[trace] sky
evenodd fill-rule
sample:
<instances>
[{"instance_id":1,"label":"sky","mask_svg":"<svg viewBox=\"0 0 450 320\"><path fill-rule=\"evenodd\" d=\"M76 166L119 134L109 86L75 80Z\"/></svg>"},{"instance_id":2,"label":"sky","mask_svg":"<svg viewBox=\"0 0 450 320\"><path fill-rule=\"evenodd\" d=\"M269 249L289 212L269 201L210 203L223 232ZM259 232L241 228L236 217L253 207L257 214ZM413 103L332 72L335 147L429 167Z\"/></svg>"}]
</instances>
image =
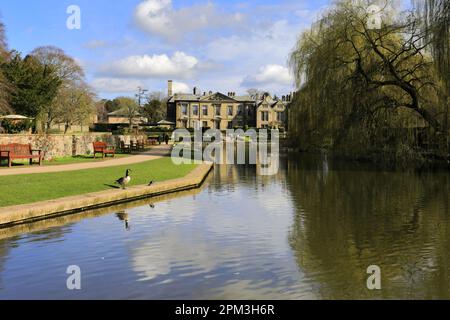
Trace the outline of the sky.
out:
<instances>
[{"instance_id":1,"label":"sky","mask_svg":"<svg viewBox=\"0 0 450 320\"><path fill-rule=\"evenodd\" d=\"M244 93L251 88L266 90L281 97L293 90L293 79L288 67L288 58L299 34L308 27L329 4L332 0L194 0L33 0L0 0L0 18L5 25L9 49L15 49L25 54L37 47L45 45L57 46L73 57L84 67L88 81L100 98L111 98L121 95L133 96L140 86L152 92L167 90L167 80L174 80L176 92L191 92L194 86L201 91L212 91ZM66 24L69 17L67 10L73 4L80 8L81 29L69 29Z\"/></svg>"}]
</instances>

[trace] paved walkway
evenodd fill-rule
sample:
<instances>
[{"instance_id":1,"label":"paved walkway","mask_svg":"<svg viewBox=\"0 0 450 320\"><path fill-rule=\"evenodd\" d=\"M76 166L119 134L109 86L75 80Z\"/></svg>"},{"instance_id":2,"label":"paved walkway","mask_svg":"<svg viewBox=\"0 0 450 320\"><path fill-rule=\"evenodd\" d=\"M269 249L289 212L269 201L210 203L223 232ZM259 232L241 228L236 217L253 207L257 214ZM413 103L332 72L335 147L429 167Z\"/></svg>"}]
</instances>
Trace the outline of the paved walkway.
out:
<instances>
[{"instance_id":1,"label":"paved walkway","mask_svg":"<svg viewBox=\"0 0 450 320\"><path fill-rule=\"evenodd\" d=\"M123 158L119 158L98 162L77 163L73 164L61 165L37 166L38 165L17 168L5 169L0 170L0 176L4 176L26 174L45 173L69 171L109 167L140 163L143 162L153 160L167 156L169 156L171 151L172 146L170 145L153 146L151 150L135 155Z\"/></svg>"}]
</instances>

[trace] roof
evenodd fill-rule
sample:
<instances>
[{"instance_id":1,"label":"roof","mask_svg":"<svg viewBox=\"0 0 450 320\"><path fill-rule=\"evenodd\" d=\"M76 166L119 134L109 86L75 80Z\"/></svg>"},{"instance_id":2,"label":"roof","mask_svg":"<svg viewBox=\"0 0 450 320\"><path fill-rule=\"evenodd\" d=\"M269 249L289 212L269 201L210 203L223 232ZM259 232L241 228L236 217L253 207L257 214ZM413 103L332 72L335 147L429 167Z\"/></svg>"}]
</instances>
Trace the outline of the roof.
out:
<instances>
[{"instance_id":1,"label":"roof","mask_svg":"<svg viewBox=\"0 0 450 320\"><path fill-rule=\"evenodd\" d=\"M245 102L252 102L256 101L252 97L248 95L240 96L229 96L219 92L209 94L205 95L200 95L188 94L184 93L176 94L169 98L169 102L180 101L216 101L220 100L222 101Z\"/></svg>"},{"instance_id":2,"label":"roof","mask_svg":"<svg viewBox=\"0 0 450 320\"><path fill-rule=\"evenodd\" d=\"M169 98L168 102L183 101L190 102L213 101L220 101L239 102L243 103L248 102L255 103L259 106L264 103L266 103L273 107L278 104L281 103L286 106L290 102L279 100L275 100L269 95L263 95L257 99L249 95L235 96L229 96L224 94L220 92L216 92L210 94L204 95L184 94L186 93L176 94Z\"/></svg>"},{"instance_id":3,"label":"roof","mask_svg":"<svg viewBox=\"0 0 450 320\"><path fill-rule=\"evenodd\" d=\"M253 98L249 95L244 95L246 96L234 96L233 98L238 101L243 102L255 102L255 99Z\"/></svg>"},{"instance_id":4,"label":"roof","mask_svg":"<svg viewBox=\"0 0 450 320\"><path fill-rule=\"evenodd\" d=\"M127 110L123 109L118 109L120 110L117 110L113 112L106 114L109 116L122 116L127 117L129 116L129 112L128 114ZM140 115L141 114L136 114L136 117L139 117Z\"/></svg>"}]
</instances>

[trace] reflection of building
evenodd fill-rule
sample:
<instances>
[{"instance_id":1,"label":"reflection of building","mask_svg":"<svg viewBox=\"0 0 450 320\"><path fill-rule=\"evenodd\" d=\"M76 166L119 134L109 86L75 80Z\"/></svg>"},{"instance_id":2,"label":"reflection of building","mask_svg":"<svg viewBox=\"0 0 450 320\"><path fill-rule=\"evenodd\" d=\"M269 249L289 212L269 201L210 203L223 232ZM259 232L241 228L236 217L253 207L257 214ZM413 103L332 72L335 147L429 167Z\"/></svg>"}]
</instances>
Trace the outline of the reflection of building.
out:
<instances>
[{"instance_id":1,"label":"reflection of building","mask_svg":"<svg viewBox=\"0 0 450 320\"><path fill-rule=\"evenodd\" d=\"M168 95L169 95L167 116L169 121L176 123L176 128L192 128L196 129L205 128L212 128L222 130L247 127L252 128L287 128L287 109L291 99L291 95L283 96L281 100L273 98L268 94L252 96L248 95L244 96L238 96L231 92L226 95L219 92L214 93L212 92L200 94L195 87L192 94L173 94L172 87L172 81L169 81L168 88Z\"/></svg>"}]
</instances>

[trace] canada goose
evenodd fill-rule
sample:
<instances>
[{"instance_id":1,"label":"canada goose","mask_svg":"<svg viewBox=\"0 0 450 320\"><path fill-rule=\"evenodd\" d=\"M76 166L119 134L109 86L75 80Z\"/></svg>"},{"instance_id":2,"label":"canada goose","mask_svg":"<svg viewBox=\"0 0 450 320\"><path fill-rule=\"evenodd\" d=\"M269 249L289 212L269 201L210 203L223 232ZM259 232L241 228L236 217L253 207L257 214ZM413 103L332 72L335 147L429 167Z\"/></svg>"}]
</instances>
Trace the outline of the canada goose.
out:
<instances>
[{"instance_id":1,"label":"canada goose","mask_svg":"<svg viewBox=\"0 0 450 320\"><path fill-rule=\"evenodd\" d=\"M153 204L149 204L149 206L151 209L155 209L155 205Z\"/></svg>"},{"instance_id":2,"label":"canada goose","mask_svg":"<svg viewBox=\"0 0 450 320\"><path fill-rule=\"evenodd\" d=\"M126 185L128 185L131 181L131 176L129 174L133 171L130 169L128 169L127 168L125 177L123 177L117 180L116 183L122 186L123 189L126 189Z\"/></svg>"}]
</instances>

